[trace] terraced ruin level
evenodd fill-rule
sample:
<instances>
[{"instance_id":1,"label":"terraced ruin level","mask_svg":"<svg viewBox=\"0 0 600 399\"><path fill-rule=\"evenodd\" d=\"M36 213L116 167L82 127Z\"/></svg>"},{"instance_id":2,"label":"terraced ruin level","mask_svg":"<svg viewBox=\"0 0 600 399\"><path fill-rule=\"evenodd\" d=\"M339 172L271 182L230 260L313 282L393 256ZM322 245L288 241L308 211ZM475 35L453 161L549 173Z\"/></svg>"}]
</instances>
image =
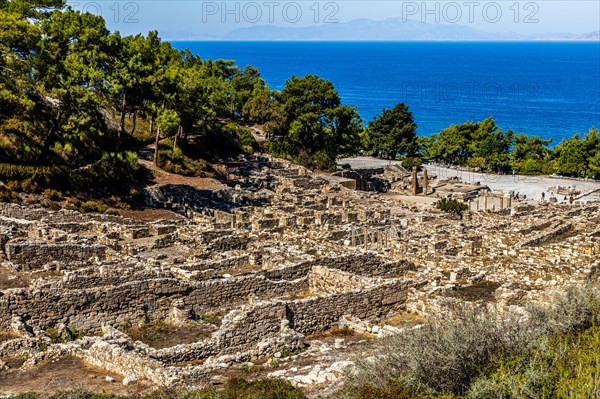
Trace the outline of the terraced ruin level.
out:
<instances>
[{"instance_id":1,"label":"terraced ruin level","mask_svg":"<svg viewBox=\"0 0 600 399\"><path fill-rule=\"evenodd\" d=\"M490 210L467 210L460 219L437 210L432 205L403 203L390 194L351 190L305 169L282 161L265 158L229 165L230 186L216 190L164 185L146 190L148 205L179 213L183 218L143 221L114 216L0 204L1 269L0 278L0 385L3 394L27 391L37 384L48 390L66 388L54 379L45 380L48 371L96 390L149 389L158 386L202 386L219 383L252 367L256 376L278 376L315 393L338 381L352 365L354 357L368 352L374 340L422 322L430 315L449 313L456 304L491 307L517 313L525 300L543 301L566 286L598 278L600 267L600 208L598 203L544 204L517 202ZM429 187L440 186L433 176ZM79 369L80 378L67 372Z\"/></svg>"}]
</instances>

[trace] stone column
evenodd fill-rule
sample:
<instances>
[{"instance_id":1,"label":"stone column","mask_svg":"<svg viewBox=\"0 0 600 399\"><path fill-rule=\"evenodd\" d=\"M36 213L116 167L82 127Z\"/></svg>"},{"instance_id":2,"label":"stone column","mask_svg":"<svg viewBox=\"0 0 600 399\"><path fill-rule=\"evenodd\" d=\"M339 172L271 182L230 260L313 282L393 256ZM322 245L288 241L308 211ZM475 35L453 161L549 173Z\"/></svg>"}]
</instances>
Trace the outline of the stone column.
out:
<instances>
[{"instance_id":1,"label":"stone column","mask_svg":"<svg viewBox=\"0 0 600 399\"><path fill-rule=\"evenodd\" d=\"M428 185L428 178L427 169L425 168L423 168L423 195L427 195Z\"/></svg>"},{"instance_id":2,"label":"stone column","mask_svg":"<svg viewBox=\"0 0 600 399\"><path fill-rule=\"evenodd\" d=\"M413 166L412 171L412 195L417 195L418 187L418 183L417 170L416 166Z\"/></svg>"}]
</instances>

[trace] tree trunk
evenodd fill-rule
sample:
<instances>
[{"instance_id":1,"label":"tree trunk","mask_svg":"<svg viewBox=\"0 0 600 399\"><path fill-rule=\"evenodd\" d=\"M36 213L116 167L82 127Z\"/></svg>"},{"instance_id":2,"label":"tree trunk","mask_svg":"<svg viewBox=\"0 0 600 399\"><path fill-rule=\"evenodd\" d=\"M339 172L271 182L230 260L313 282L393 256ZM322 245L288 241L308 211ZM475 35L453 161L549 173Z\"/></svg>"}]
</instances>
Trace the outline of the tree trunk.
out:
<instances>
[{"instance_id":1,"label":"tree trunk","mask_svg":"<svg viewBox=\"0 0 600 399\"><path fill-rule=\"evenodd\" d=\"M121 114L120 123L120 127L118 133L116 147L116 153L118 153L120 149L121 140L122 136L125 132L125 128L126 108L126 97L125 93L123 93L122 100Z\"/></svg>"},{"instance_id":2,"label":"tree trunk","mask_svg":"<svg viewBox=\"0 0 600 399\"><path fill-rule=\"evenodd\" d=\"M136 129L137 117L137 112L134 112L133 115L133 121L132 119L133 124L131 132L131 135L133 135Z\"/></svg>"},{"instance_id":3,"label":"tree trunk","mask_svg":"<svg viewBox=\"0 0 600 399\"><path fill-rule=\"evenodd\" d=\"M158 153L160 134L160 124L157 129L156 135L155 138L155 145L154 160L154 164L158 166Z\"/></svg>"},{"instance_id":4,"label":"tree trunk","mask_svg":"<svg viewBox=\"0 0 600 399\"><path fill-rule=\"evenodd\" d=\"M154 118L152 115L150 118L149 127L150 135L154 134L153 133L154 123Z\"/></svg>"},{"instance_id":5,"label":"tree trunk","mask_svg":"<svg viewBox=\"0 0 600 399\"><path fill-rule=\"evenodd\" d=\"M158 165L158 154L159 150L160 132L160 124L158 124L157 129L157 131L155 139L155 145L154 162L157 167ZM165 106L164 100L161 107L162 110L164 110Z\"/></svg>"},{"instance_id":6,"label":"tree trunk","mask_svg":"<svg viewBox=\"0 0 600 399\"><path fill-rule=\"evenodd\" d=\"M178 137L181 133L182 129L182 127L183 126L179 125L176 133L174 139L173 152L177 146L177 141Z\"/></svg>"}]
</instances>

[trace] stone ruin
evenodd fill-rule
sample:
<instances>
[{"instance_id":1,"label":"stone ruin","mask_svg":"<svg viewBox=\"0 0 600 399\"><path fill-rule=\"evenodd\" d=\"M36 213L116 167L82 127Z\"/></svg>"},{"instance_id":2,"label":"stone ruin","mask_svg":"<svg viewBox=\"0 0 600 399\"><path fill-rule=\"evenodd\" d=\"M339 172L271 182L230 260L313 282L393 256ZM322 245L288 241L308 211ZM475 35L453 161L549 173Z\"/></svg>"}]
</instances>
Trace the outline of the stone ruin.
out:
<instances>
[{"instance_id":1,"label":"stone ruin","mask_svg":"<svg viewBox=\"0 0 600 399\"><path fill-rule=\"evenodd\" d=\"M11 339L0 341L0 368L11 371L6 359L27 355L24 368L69 355L123 377L123 383L142 382L156 386L203 386L221 381L230 369L277 360L286 365L269 373L303 387L328 383L339 378L367 342L336 338L336 357L319 337L333 329L346 328L361 337L379 338L404 328L393 321L400 315L422 318L451 311L456 304L491 307L502 312L518 312L525 300L543 301L566 286L596 279L600 274L600 204L592 203L570 206L562 204L512 205L507 213L472 209L461 218L451 217L427 205L404 205L390 197L349 189L300 167L275 159L261 159L231 168L236 178L227 189L209 192L178 186L155 187L146 195L149 204L176 212L184 217L146 222L115 216L59 211L0 203L0 238L3 278L0 282L0 332L11 333ZM193 326L204 331L190 340L155 346L130 336L132 328L157 322L173 326ZM314 366L306 370L294 366L294 359L310 359ZM71 337L61 344L50 340L50 332Z\"/></svg>"}]
</instances>

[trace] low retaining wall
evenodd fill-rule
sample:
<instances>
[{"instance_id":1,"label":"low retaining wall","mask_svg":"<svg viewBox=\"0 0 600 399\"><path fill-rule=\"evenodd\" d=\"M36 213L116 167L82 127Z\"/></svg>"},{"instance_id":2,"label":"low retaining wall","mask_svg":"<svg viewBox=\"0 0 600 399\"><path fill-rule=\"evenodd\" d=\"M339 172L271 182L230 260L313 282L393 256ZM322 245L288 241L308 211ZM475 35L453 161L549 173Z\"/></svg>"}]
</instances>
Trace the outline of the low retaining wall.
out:
<instances>
[{"instance_id":1,"label":"low retaining wall","mask_svg":"<svg viewBox=\"0 0 600 399\"><path fill-rule=\"evenodd\" d=\"M83 264L93 257L105 258L107 246L95 244L61 243L33 242L29 241L7 242L5 248L7 258L12 264L16 271L36 269L40 268L48 262L57 261L66 266L73 266Z\"/></svg>"}]
</instances>

